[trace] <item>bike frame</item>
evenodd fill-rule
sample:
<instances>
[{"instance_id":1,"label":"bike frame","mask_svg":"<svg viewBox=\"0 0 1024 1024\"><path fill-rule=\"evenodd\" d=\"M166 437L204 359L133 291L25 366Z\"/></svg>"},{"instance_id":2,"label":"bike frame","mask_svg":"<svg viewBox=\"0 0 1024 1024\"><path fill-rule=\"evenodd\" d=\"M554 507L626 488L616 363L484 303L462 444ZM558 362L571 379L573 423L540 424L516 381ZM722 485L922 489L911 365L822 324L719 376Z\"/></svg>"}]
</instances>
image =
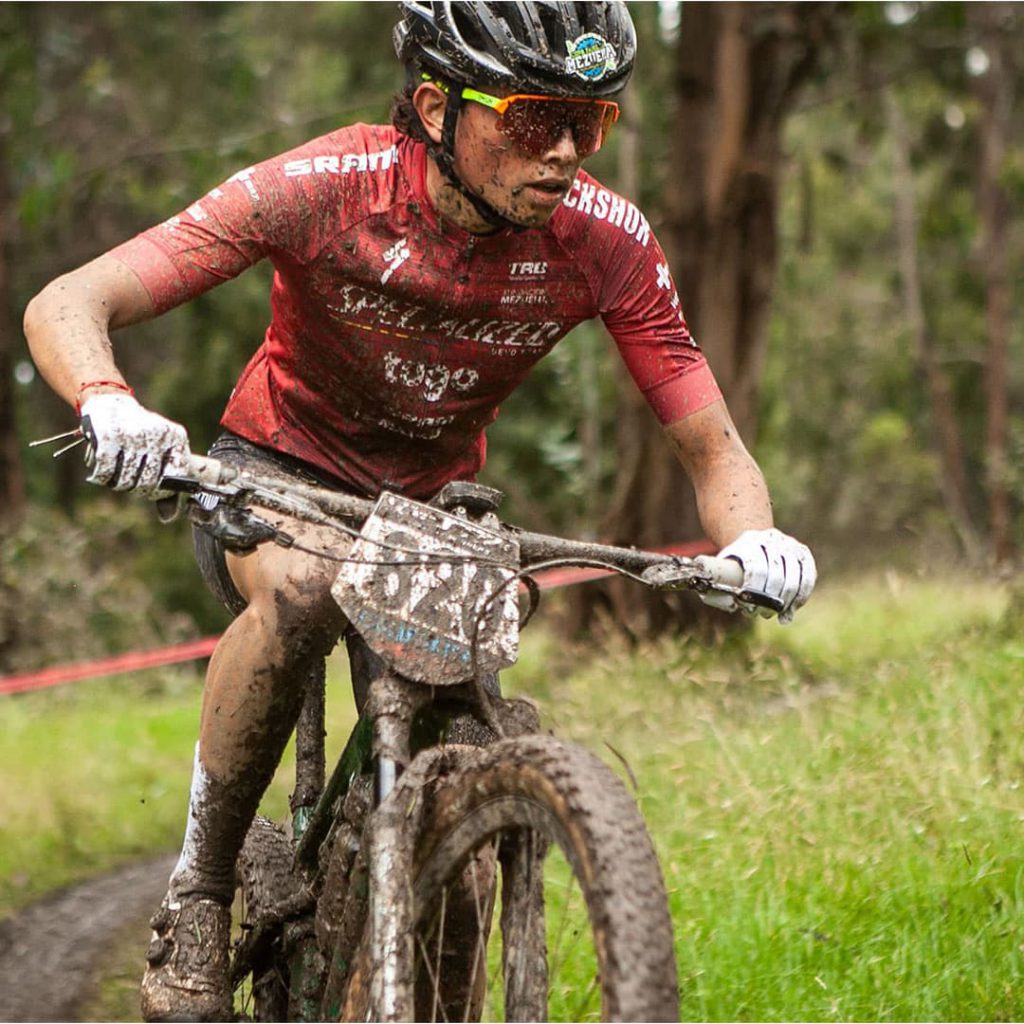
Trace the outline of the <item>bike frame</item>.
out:
<instances>
[{"instance_id":1,"label":"bike frame","mask_svg":"<svg viewBox=\"0 0 1024 1024\"><path fill-rule=\"evenodd\" d=\"M383 968L375 976L371 996L377 1019L386 1022L413 1019L413 978L401 976L400 965L411 963L413 935L412 907L407 893L400 889L411 872L411 855L404 838L410 833L408 816L387 814L386 801L412 759L411 738L416 715L441 698L455 714L468 712L499 735L508 733L500 710L505 702L491 691L491 678L439 689L410 680L390 670L353 629L346 636L353 688L361 715L329 779L325 778L324 731L325 679L322 667L310 675L296 731L296 789L291 803L296 865L312 890L322 879L317 855L336 818L337 808L355 778L372 767L375 793L373 823L369 830L370 900L368 919L376 961ZM331 984L322 987L323 969L316 946L316 939L309 928L292 927L299 936L289 960L292 990L298 993L296 1009L298 1020L320 1020L322 1001Z\"/></svg>"}]
</instances>

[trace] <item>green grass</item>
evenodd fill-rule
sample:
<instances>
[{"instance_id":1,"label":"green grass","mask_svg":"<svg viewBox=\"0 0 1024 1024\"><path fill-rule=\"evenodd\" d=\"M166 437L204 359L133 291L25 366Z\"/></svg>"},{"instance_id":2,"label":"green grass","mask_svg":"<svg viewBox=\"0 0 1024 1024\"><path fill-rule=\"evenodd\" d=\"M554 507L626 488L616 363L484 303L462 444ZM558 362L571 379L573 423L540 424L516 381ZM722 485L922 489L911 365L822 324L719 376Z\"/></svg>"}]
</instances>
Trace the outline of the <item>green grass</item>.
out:
<instances>
[{"instance_id":1,"label":"green grass","mask_svg":"<svg viewBox=\"0 0 1024 1024\"><path fill-rule=\"evenodd\" d=\"M171 848L183 826L180 786L188 784L190 754L195 732L195 687L175 686L172 692L153 700L134 695L124 681L85 684L78 690L11 697L0 699L0 748L3 754L0 770L0 819L3 823L3 841L0 845L0 912L17 906L43 892L151 851Z\"/></svg>"},{"instance_id":2,"label":"green grass","mask_svg":"<svg viewBox=\"0 0 1024 1024\"><path fill-rule=\"evenodd\" d=\"M765 623L749 653L711 658L693 642L611 655L581 671L555 675L543 688L558 729L597 750L608 742L628 761L670 885L685 1016L705 1020L1018 1020L1024 1007L1021 946L1024 941L1024 820L1022 714L1018 693L1024 647L991 628L1002 599L983 588L894 580L860 584L824 595L788 631Z\"/></svg>"},{"instance_id":3,"label":"green grass","mask_svg":"<svg viewBox=\"0 0 1024 1024\"><path fill-rule=\"evenodd\" d=\"M151 672L0 700L0 916L56 888L156 852L177 850L183 837L202 683L194 672L160 674ZM354 719L346 684L339 678L329 701L330 749L336 753ZM289 748L274 784L263 803L264 812L278 817L286 813L287 797L293 785L293 751ZM337 660L335 675L343 674L343 659Z\"/></svg>"},{"instance_id":4,"label":"green grass","mask_svg":"<svg viewBox=\"0 0 1024 1024\"><path fill-rule=\"evenodd\" d=\"M528 631L521 664L506 676L506 691L537 697L550 727L592 748L627 780L631 772L670 887L685 1018L707 1020L1012 1020L1024 1016L1024 733L1018 688L1024 666L1024 641L996 626L1006 595L980 584L893 577L836 584L822 592L788 629L760 622L751 643L710 652L694 641L674 641L587 657L538 632ZM52 885L156 849L172 849L180 838L198 701L197 684L186 682L145 700L125 680L82 686L76 695L46 694L0 703L3 760L0 766L0 894L10 907ZM330 713L341 741L349 700L336 696ZM289 783L282 777L271 802L281 807Z\"/></svg>"}]
</instances>

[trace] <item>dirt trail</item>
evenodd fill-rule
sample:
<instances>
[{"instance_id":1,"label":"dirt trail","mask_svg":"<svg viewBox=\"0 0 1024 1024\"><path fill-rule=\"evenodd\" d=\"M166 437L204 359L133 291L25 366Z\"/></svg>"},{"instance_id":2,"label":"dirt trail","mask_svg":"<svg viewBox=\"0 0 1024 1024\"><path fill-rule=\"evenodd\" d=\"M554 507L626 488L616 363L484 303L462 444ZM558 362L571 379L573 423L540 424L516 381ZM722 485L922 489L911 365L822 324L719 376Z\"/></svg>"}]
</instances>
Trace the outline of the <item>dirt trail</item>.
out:
<instances>
[{"instance_id":1,"label":"dirt trail","mask_svg":"<svg viewBox=\"0 0 1024 1024\"><path fill-rule=\"evenodd\" d=\"M78 1021L78 1006L91 987L96 971L103 965L107 939L133 921L145 917L155 909L163 893L176 858L167 856L132 865L50 896L0 922L0 1021Z\"/></svg>"}]
</instances>

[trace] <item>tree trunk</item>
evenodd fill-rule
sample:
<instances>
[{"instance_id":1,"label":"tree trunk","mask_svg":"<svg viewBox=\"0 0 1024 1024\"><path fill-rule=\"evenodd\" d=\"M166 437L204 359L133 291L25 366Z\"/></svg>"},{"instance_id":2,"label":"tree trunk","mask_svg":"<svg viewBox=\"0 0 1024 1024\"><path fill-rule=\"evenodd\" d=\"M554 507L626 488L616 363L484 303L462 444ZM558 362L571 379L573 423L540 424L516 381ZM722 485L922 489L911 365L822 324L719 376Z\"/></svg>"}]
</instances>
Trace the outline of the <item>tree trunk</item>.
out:
<instances>
[{"instance_id":1,"label":"tree trunk","mask_svg":"<svg viewBox=\"0 0 1024 1024\"><path fill-rule=\"evenodd\" d=\"M946 509L969 559L976 562L982 554L982 545L970 512L968 479L965 456L950 383L937 358L922 299L919 270L916 202L907 135L907 126L897 99L890 88L884 91L884 103L892 146L900 277L904 309L928 392L934 440L940 459L940 483Z\"/></svg>"},{"instance_id":2,"label":"tree trunk","mask_svg":"<svg viewBox=\"0 0 1024 1024\"><path fill-rule=\"evenodd\" d=\"M674 91L677 130L671 142L670 174L663 200L664 224L658 235L673 271L690 328L708 357L742 437L751 446L756 436L758 395L776 263L776 206L782 165L781 136L784 119L823 46L835 11L832 4L687 2L682 7ZM603 533L611 541L651 546L703 536L692 491L650 411L630 385L619 418L619 474ZM616 600L613 587L605 591L617 625L633 634L663 633L722 623L722 616L687 598L632 590L627 599Z\"/></svg>"},{"instance_id":3,"label":"tree trunk","mask_svg":"<svg viewBox=\"0 0 1024 1024\"><path fill-rule=\"evenodd\" d=\"M987 72L972 79L982 112L977 194L981 231L981 264L986 296L987 357L986 362L986 486L991 536L991 554L997 564L1008 562L1014 554L1007 462L1009 352L1011 305L1011 288L1007 257L1010 199L1000 180L1006 158L1013 99L1013 85L1009 48L1012 36L1006 31L1015 15L1014 4L998 2L968 5L968 18L989 61Z\"/></svg>"}]
</instances>

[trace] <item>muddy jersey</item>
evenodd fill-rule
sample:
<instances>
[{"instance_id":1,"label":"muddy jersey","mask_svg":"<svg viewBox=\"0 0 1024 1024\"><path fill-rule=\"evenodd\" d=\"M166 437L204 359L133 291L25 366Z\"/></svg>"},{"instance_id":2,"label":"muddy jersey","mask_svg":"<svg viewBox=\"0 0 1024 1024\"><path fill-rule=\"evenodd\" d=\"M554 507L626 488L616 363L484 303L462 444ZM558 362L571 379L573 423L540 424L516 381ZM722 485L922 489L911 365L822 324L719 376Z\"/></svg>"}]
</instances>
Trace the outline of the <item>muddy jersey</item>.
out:
<instances>
[{"instance_id":1,"label":"muddy jersey","mask_svg":"<svg viewBox=\"0 0 1024 1024\"><path fill-rule=\"evenodd\" d=\"M485 459L485 430L502 402L543 355L581 321L601 316L639 388L663 424L685 417L721 397L714 378L687 329L666 260L647 222L635 207L580 170L572 189L544 228L475 236L438 217L426 195L426 148L387 127L356 124L238 173L181 213L112 251L139 276L159 313L184 302L266 258L273 264L272 315L264 340L237 382L222 419L223 426L252 441L306 460L357 491L373 495L384 485L424 498L451 479L472 479Z\"/></svg>"}]
</instances>

